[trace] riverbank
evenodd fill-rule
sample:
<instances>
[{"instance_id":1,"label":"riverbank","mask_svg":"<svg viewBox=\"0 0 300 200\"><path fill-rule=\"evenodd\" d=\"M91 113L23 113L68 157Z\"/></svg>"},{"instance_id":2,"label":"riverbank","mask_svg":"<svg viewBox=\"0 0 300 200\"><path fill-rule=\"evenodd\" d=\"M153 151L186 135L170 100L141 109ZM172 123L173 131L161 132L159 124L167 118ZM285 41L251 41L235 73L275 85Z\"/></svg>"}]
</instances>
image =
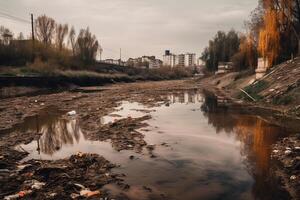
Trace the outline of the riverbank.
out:
<instances>
[{"instance_id":1,"label":"riverbank","mask_svg":"<svg viewBox=\"0 0 300 200\"><path fill-rule=\"evenodd\" d=\"M60 199L60 193L64 197L80 195L80 191L85 188L97 196L100 191L101 197L110 195L102 186L111 183L115 183L125 191L130 187L124 180L123 174L114 173L109 171L119 167L106 161L107 157L99 157L74 152L75 161L69 157L53 162L38 160L30 160L20 163L29 153L20 149L16 152L15 148L22 145L31 143L41 137L41 125L52 119L52 115L62 116L62 119L74 120L75 127L80 126L81 131L85 133L85 138L94 141L109 141L115 151L127 151L145 154L151 159L155 159L155 146L147 142L144 135L139 129L148 130L147 122L153 117L149 114L152 107L163 105L167 106L171 103L169 96L177 93L181 95L185 91L194 91L208 89L208 85L200 83L194 80L179 80L177 81L147 82L109 85L104 87L82 88L72 91L65 91L58 93L29 96L22 96L14 98L4 99L0 102L0 153L2 185L8 185L0 191L1 197L17 193L21 191L29 192L25 197L33 199L45 198ZM149 107L138 111L143 113L143 117L131 116L115 120L107 124L103 124L102 117L111 115L123 101L139 103ZM241 102L228 101L215 98L217 105L231 113L250 115L257 111L250 106L246 106ZM285 121L273 115L268 119L265 111L261 109L262 118L279 124ZM62 176L64 180L58 179L63 184L53 185L53 178ZM95 171L94 166L101 165L105 164L101 172ZM44 185L39 189L31 188L38 180L38 185ZM85 176L84 180L75 175L78 171ZM127 160L135 160L136 155L128 155ZM18 181L10 184L10 177L15 177ZM58 151L60 146L53 145L52 151ZM75 116L67 116L70 111L76 111ZM127 199L118 195L112 197L119 199ZM163 146L169 147L168 143L161 142ZM163 195L155 199L164 199ZM145 186L145 190L150 191L149 187ZM76 166L82 162L87 164ZM88 170L87 174L82 172ZM92 183L97 181L97 185Z\"/></svg>"},{"instance_id":2,"label":"riverbank","mask_svg":"<svg viewBox=\"0 0 300 200\"><path fill-rule=\"evenodd\" d=\"M255 81L255 75L249 71L237 73L237 72L215 75L197 81L199 85L207 85L208 90L213 93L216 94L221 101L225 100L234 102L234 105L239 105L244 109L249 109L258 114L262 114L271 120L276 121L277 124L284 124L284 127L293 129L293 125L299 120L300 116L299 112L300 106L300 86L299 82L300 78L300 59L299 57L293 60L285 62L270 69L266 75L262 79ZM284 186L290 193L293 199L300 199L299 179L300 181L299 158L300 154L299 150L300 138L295 136L289 136L274 144L272 148L273 153L272 157L280 164L276 166L276 176L279 176ZM296 133L299 133L299 127L295 126L294 129Z\"/></svg>"}]
</instances>

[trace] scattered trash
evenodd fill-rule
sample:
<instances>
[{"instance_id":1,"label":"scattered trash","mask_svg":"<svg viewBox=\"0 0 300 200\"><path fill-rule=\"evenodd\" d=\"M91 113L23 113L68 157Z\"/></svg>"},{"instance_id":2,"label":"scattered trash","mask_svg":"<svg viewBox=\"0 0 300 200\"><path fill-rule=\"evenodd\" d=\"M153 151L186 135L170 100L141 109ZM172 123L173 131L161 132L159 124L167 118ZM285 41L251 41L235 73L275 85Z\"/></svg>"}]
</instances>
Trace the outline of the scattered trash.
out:
<instances>
[{"instance_id":1,"label":"scattered trash","mask_svg":"<svg viewBox=\"0 0 300 200\"><path fill-rule=\"evenodd\" d=\"M13 194L15 195L11 195L4 197L4 200L14 200L19 198L19 194Z\"/></svg>"},{"instance_id":2,"label":"scattered trash","mask_svg":"<svg viewBox=\"0 0 300 200\"><path fill-rule=\"evenodd\" d=\"M285 155L289 155L293 152L291 150L287 150L283 153L287 154Z\"/></svg>"},{"instance_id":3,"label":"scattered trash","mask_svg":"<svg viewBox=\"0 0 300 200\"><path fill-rule=\"evenodd\" d=\"M24 184L30 187L32 188L30 189L40 190L43 186L47 185L45 183L37 181L38 180L27 180L29 181L25 181Z\"/></svg>"},{"instance_id":4,"label":"scattered trash","mask_svg":"<svg viewBox=\"0 0 300 200\"><path fill-rule=\"evenodd\" d=\"M27 195L33 192L31 191L33 190L27 190L25 191L20 191L20 192L16 194L10 195L4 197L4 200L14 200L25 197Z\"/></svg>"},{"instance_id":5,"label":"scattered trash","mask_svg":"<svg viewBox=\"0 0 300 200\"><path fill-rule=\"evenodd\" d=\"M51 193L50 192L49 197L54 197L58 194L56 193Z\"/></svg>"},{"instance_id":6,"label":"scattered trash","mask_svg":"<svg viewBox=\"0 0 300 200\"><path fill-rule=\"evenodd\" d=\"M26 164L22 165L18 165L17 167L18 169L17 170L18 172L22 171L26 168L32 166L29 164Z\"/></svg>"},{"instance_id":7,"label":"scattered trash","mask_svg":"<svg viewBox=\"0 0 300 200\"><path fill-rule=\"evenodd\" d=\"M44 103L39 104L42 106L43 106L46 104Z\"/></svg>"},{"instance_id":8,"label":"scattered trash","mask_svg":"<svg viewBox=\"0 0 300 200\"><path fill-rule=\"evenodd\" d=\"M34 100L35 103L39 102L37 101L39 100Z\"/></svg>"},{"instance_id":9,"label":"scattered trash","mask_svg":"<svg viewBox=\"0 0 300 200\"><path fill-rule=\"evenodd\" d=\"M290 180L296 180L298 178L294 175L293 174L290 178Z\"/></svg>"},{"instance_id":10,"label":"scattered trash","mask_svg":"<svg viewBox=\"0 0 300 200\"><path fill-rule=\"evenodd\" d=\"M80 191L80 196L82 196L88 198L94 196L99 196L100 195L100 191L99 190L93 191L88 190L90 189L84 189Z\"/></svg>"},{"instance_id":11,"label":"scattered trash","mask_svg":"<svg viewBox=\"0 0 300 200\"><path fill-rule=\"evenodd\" d=\"M76 156L81 157L85 154L81 152L77 152L76 155Z\"/></svg>"},{"instance_id":12,"label":"scattered trash","mask_svg":"<svg viewBox=\"0 0 300 200\"><path fill-rule=\"evenodd\" d=\"M83 185L75 183L74 185L82 189L86 189L85 188Z\"/></svg>"},{"instance_id":13,"label":"scattered trash","mask_svg":"<svg viewBox=\"0 0 300 200\"><path fill-rule=\"evenodd\" d=\"M75 193L73 193L69 196L73 199L77 199L76 198L80 197L80 195Z\"/></svg>"},{"instance_id":14,"label":"scattered trash","mask_svg":"<svg viewBox=\"0 0 300 200\"><path fill-rule=\"evenodd\" d=\"M278 153L280 151L278 150L273 150L273 153Z\"/></svg>"},{"instance_id":15,"label":"scattered trash","mask_svg":"<svg viewBox=\"0 0 300 200\"><path fill-rule=\"evenodd\" d=\"M40 190L44 185L45 187L45 183L37 181L35 181L33 185L30 187L33 189Z\"/></svg>"},{"instance_id":16,"label":"scattered trash","mask_svg":"<svg viewBox=\"0 0 300 200\"><path fill-rule=\"evenodd\" d=\"M71 111L66 114L69 116L73 116L77 114L75 110Z\"/></svg>"}]
</instances>

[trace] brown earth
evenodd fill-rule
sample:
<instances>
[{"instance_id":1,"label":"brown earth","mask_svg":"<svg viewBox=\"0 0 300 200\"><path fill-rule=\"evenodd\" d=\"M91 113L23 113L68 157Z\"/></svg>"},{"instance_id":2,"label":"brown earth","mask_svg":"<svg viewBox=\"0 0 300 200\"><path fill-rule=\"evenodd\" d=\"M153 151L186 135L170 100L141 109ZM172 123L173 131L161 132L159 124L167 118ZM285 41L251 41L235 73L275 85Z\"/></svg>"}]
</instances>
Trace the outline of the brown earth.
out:
<instances>
[{"instance_id":1,"label":"brown earth","mask_svg":"<svg viewBox=\"0 0 300 200\"><path fill-rule=\"evenodd\" d=\"M12 194L16 194L20 191L32 191L25 195L30 199L43 199L47 198L60 199L78 195L83 187L95 192L95 196L106 192L101 190L102 186L113 181L125 189L129 187L122 180L122 175L109 173L111 168L116 167L100 156L94 155L75 155L70 158L53 162L47 161L27 161L25 169L19 170L20 166L18 162L26 156L26 152L15 151L14 147L19 144L29 143L36 138L40 137L39 133L30 132L26 133L15 131L26 118L33 116L48 108L57 107L63 114L74 109L77 113L81 127L89 139L102 141L110 139L115 150L134 150L139 153L143 147L148 147L143 135L136 130L147 125L144 121L150 118L145 112L145 117L132 119L128 118L116 121L107 125L101 125L101 117L111 113L120 101L136 101L150 107L159 104L164 104L168 102L167 95L178 91L203 88L213 92L221 99L229 99L230 109L267 115L284 124L283 116L293 119L298 115L289 111L297 104L297 100L289 105L273 105L267 104L269 93L263 93L268 90L260 91L260 94L266 94L262 101L250 102L238 98L240 93L237 87L245 87L252 80L253 76L230 73L232 74L214 76L199 80L187 80L118 84L104 87L80 88L74 92L68 91L58 93L33 96L23 96L14 98L2 99L0 103L0 175L1 185L6 184L6 187L0 187L0 198ZM293 91L297 91L297 87L290 90L286 90L292 83L280 88L283 94ZM78 180L78 174L83 174L86 178L80 182L81 186L76 185ZM30 189L34 184L45 183L40 189ZM49 180L49 176L57 178L56 185ZM279 68L268 77L273 77L270 81L276 79L272 76L282 69ZM61 192L65 185L69 185L67 191ZM91 183L97 181L97 186Z\"/></svg>"},{"instance_id":2,"label":"brown earth","mask_svg":"<svg viewBox=\"0 0 300 200\"><path fill-rule=\"evenodd\" d=\"M40 134L36 132L23 132L18 129L22 126L22 122L27 120L38 114L49 111L53 107L60 109L55 112L66 113L72 110L77 111L77 117L80 122L81 129L85 132L88 139L103 141L110 140L114 149L118 151L125 150L133 150L140 153L144 147L148 149L150 158L155 156L152 154L153 148L144 141L144 135L137 131L136 129L148 126L144 121L150 118L145 109L145 116L140 118L127 118L115 121L106 125L101 125L101 117L110 113L118 106L119 102L124 100L140 102L150 107L159 104L168 103L167 94L179 90L183 90L195 88L193 82L189 81L164 81L162 82L150 82L126 84L118 84L107 87L81 88L75 92L67 91L54 94L48 94L33 96L26 96L3 99L0 104L0 184L4 186L0 188L0 198L7 197L7 198L22 197L26 199L57 199L86 198L86 196L79 196L81 191L86 192L96 198L100 196L109 197L101 188L106 184L111 183L115 183L126 190L129 186L124 183L120 174L111 174L110 169L117 166L110 163L103 157L96 155L83 154L79 153L63 160L52 161L34 160L30 160L24 163L19 163L28 153L14 150L15 146L21 144L26 144L40 137ZM123 196L113 198L117 199L127 199Z\"/></svg>"}]
</instances>

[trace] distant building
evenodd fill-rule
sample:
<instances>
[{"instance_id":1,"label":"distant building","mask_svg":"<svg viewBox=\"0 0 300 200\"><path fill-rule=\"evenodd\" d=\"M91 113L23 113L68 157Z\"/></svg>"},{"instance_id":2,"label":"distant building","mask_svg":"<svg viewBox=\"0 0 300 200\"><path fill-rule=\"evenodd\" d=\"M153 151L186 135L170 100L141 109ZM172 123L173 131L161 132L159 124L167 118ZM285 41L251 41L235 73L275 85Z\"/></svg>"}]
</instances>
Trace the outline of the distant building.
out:
<instances>
[{"instance_id":1,"label":"distant building","mask_svg":"<svg viewBox=\"0 0 300 200\"><path fill-rule=\"evenodd\" d=\"M112 64L117 65L124 66L127 64L125 62L121 61L119 60L121 59L106 59L101 62L103 62L108 64Z\"/></svg>"},{"instance_id":2,"label":"distant building","mask_svg":"<svg viewBox=\"0 0 300 200\"><path fill-rule=\"evenodd\" d=\"M166 49L165 54L163 57L163 65L165 66L169 66L174 67L176 64L176 55L171 54L169 50L167 50Z\"/></svg>"},{"instance_id":3,"label":"distant building","mask_svg":"<svg viewBox=\"0 0 300 200\"><path fill-rule=\"evenodd\" d=\"M196 54L192 53L181 54L177 55L170 53L170 51L166 49L165 54L163 57L163 65L165 66L176 67L174 66L188 67L195 66L197 65L196 60Z\"/></svg>"},{"instance_id":4,"label":"distant building","mask_svg":"<svg viewBox=\"0 0 300 200\"><path fill-rule=\"evenodd\" d=\"M144 68L150 68L148 69L158 68L162 66L162 61L158 59L154 56L141 56L143 57L135 58L129 58L127 62L127 65L135 67Z\"/></svg>"},{"instance_id":5,"label":"distant building","mask_svg":"<svg viewBox=\"0 0 300 200\"><path fill-rule=\"evenodd\" d=\"M218 70L217 70L216 74L223 74L228 73L233 71L233 63L231 62L219 62L218 66Z\"/></svg>"},{"instance_id":6,"label":"distant building","mask_svg":"<svg viewBox=\"0 0 300 200\"><path fill-rule=\"evenodd\" d=\"M183 66L187 67L196 66L196 54L192 53L186 53L185 56L185 62L184 64L186 64Z\"/></svg>"}]
</instances>

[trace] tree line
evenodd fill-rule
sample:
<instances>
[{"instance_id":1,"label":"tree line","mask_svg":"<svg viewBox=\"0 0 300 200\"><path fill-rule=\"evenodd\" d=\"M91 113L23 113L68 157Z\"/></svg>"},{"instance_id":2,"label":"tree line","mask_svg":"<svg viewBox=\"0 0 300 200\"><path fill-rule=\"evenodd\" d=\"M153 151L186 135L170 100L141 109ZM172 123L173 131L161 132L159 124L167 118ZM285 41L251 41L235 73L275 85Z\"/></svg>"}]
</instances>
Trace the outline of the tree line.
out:
<instances>
[{"instance_id":1,"label":"tree line","mask_svg":"<svg viewBox=\"0 0 300 200\"><path fill-rule=\"evenodd\" d=\"M71 27L67 24L62 24L57 22L52 18L45 15L41 15L35 20L34 25L35 40L33 41L31 37L25 40L22 33L15 37L12 31L5 27L1 26L0 29L0 65L24 65L29 62L31 62L35 59L39 59L45 62L55 62L55 63L66 67L76 63L74 61L84 64L90 64L95 62L100 45L95 35L91 33L88 27L85 29L80 29L77 35L75 28Z\"/></svg>"},{"instance_id":2,"label":"tree line","mask_svg":"<svg viewBox=\"0 0 300 200\"><path fill-rule=\"evenodd\" d=\"M257 61L258 57L261 57L268 61L269 66L271 66L292 58L295 56L300 55L300 0L259 0L257 8L251 12L250 19L245 22L246 33L239 33L233 30L226 33L220 30L213 39L209 41L209 45L204 50L201 57L205 63L208 70L212 71L216 71L219 62L232 62L236 70L255 69L257 65Z\"/></svg>"}]
</instances>

